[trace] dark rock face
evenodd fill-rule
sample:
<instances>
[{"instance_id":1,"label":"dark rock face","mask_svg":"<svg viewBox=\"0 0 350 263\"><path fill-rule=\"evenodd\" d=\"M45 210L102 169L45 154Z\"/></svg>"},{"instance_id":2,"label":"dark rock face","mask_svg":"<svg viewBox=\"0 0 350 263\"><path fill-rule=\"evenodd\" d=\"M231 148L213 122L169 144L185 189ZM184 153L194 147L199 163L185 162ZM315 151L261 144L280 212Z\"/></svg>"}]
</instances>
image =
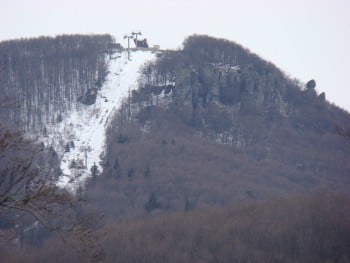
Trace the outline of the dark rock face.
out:
<instances>
[{"instance_id":1,"label":"dark rock face","mask_svg":"<svg viewBox=\"0 0 350 263\"><path fill-rule=\"evenodd\" d=\"M95 103L96 101L97 93L97 89L93 88L89 89L82 95L83 96L78 97L78 102L79 102L85 105L91 105Z\"/></svg>"},{"instance_id":2,"label":"dark rock face","mask_svg":"<svg viewBox=\"0 0 350 263\"><path fill-rule=\"evenodd\" d=\"M306 85L307 89L311 90L315 89L316 85L316 81L313 79L309 81L308 81Z\"/></svg>"}]
</instances>

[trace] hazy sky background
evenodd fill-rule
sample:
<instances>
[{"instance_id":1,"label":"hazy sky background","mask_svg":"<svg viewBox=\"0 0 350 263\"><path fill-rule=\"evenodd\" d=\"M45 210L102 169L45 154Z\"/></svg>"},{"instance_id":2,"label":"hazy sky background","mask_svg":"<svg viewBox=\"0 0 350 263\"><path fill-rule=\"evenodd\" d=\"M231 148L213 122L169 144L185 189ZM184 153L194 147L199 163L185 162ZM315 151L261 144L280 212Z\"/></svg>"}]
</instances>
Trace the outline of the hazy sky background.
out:
<instances>
[{"instance_id":1,"label":"hazy sky background","mask_svg":"<svg viewBox=\"0 0 350 263\"><path fill-rule=\"evenodd\" d=\"M0 0L0 40L47 35L52 36L65 33L111 33L124 45L123 35L137 29L142 31L143 35L147 37L151 45L158 44L163 48L180 48L185 37L194 33L203 34L229 39L241 44L253 52L274 63L291 77L306 82L312 78L316 79L318 92L325 91L327 99L350 111L350 0L177 0L173 1L158 0L25 0Z\"/></svg>"}]
</instances>

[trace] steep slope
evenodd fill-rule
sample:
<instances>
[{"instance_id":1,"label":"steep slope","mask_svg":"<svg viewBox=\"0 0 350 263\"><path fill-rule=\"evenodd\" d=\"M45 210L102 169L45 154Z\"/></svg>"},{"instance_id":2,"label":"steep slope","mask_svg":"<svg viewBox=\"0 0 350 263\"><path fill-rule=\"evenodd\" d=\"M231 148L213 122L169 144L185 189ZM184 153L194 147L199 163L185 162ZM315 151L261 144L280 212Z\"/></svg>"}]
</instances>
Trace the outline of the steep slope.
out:
<instances>
[{"instance_id":1,"label":"steep slope","mask_svg":"<svg viewBox=\"0 0 350 263\"><path fill-rule=\"evenodd\" d=\"M42 83L53 78L49 86L40 85L39 96L35 92L29 97L36 109L34 119L28 111L28 127L33 127L48 124L43 142L51 149L52 161L46 158L46 151L41 152L39 159L51 167L57 167L57 158L63 174L58 184L74 191L92 174L94 179L88 180L83 193L86 201L78 204L77 215L83 223L63 245L61 235L47 239L33 230L25 231L28 242L10 251L0 245L0 261L13 262L46 262L54 259L58 262L88 262L66 249L72 247L85 257L92 254L96 262L96 246L106 262L197 262L350 262L349 240L350 146L336 131L335 124L350 124L350 114L327 102L324 94L319 95L312 80L304 87L298 82L289 78L275 66L233 42L204 36L191 36L185 41L183 50L164 52L156 56L148 52L132 52L132 60L128 61L125 52L113 60L105 60L107 53L98 45L91 49L99 56L90 58L86 49L70 70L65 71L64 63L60 63L59 69L39 78ZM63 108L62 112L52 111L42 118L41 103L50 108L44 93L57 84L57 97L48 96ZM15 79L6 79L10 83L16 79L15 62L11 60L12 69L7 73ZM81 49L76 46L79 41L74 44L74 52L61 61L69 61ZM86 245L79 246L76 239L87 239ZM31 93L30 80L24 91ZM7 58L5 51L0 58ZM21 108L17 115L24 115ZM109 71L104 67L108 61ZM16 219L10 223L18 225ZM101 67L95 67L98 60ZM89 235L91 226L93 238ZM22 78L30 78L31 73Z\"/></svg>"},{"instance_id":2,"label":"steep slope","mask_svg":"<svg viewBox=\"0 0 350 263\"><path fill-rule=\"evenodd\" d=\"M116 130L114 125L108 134L107 152L104 173L90 191L91 197L102 207L111 199L116 200L117 206L108 206L107 213L114 217L137 216L156 211L175 211L210 205L223 205L248 199L260 199L318 191L336 191L349 192L350 148L336 131L336 123L350 123L350 117L348 113L327 102L323 96L318 96L313 80L305 88L289 78L275 66L233 42L204 36L193 36L185 41L184 49L166 53L145 67L140 87L121 111L115 121L124 125ZM102 189L110 189L102 194ZM135 110L131 115L129 109Z\"/></svg>"},{"instance_id":3,"label":"steep slope","mask_svg":"<svg viewBox=\"0 0 350 263\"><path fill-rule=\"evenodd\" d=\"M0 42L0 90L1 94L0 103L2 107L0 114L1 120L13 125L18 129L37 134L45 131L45 126L56 121L59 114L79 107L81 104L75 102L88 90L99 89L106 75L107 66L106 61L108 44L114 41L112 35L62 35L60 36L13 40Z\"/></svg>"},{"instance_id":4,"label":"steep slope","mask_svg":"<svg viewBox=\"0 0 350 263\"><path fill-rule=\"evenodd\" d=\"M55 149L61 159L61 168L63 175L60 179L59 184L63 186L77 186L90 175L102 172L101 159L104 155L106 130L111 118L120 105L123 98L127 96L128 92L137 88L137 81L140 73L139 69L145 62L151 60L155 55L148 51L138 51L131 54L131 59L129 62L127 52L123 52L119 57L109 60L109 73L106 80L100 90L97 91L96 101L91 105L83 105L78 109L74 109L66 113L62 114L60 122L55 125L47 127L47 136L44 141L46 145Z\"/></svg>"}]
</instances>

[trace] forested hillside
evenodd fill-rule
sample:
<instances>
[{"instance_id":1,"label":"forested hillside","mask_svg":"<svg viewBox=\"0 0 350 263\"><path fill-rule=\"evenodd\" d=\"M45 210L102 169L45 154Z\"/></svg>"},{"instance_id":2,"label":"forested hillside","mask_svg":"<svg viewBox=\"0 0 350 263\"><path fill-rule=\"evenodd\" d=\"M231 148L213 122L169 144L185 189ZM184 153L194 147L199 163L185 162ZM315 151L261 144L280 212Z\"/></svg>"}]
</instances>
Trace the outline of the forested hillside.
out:
<instances>
[{"instance_id":1,"label":"forested hillside","mask_svg":"<svg viewBox=\"0 0 350 263\"><path fill-rule=\"evenodd\" d=\"M108 133L107 153L104 172L90 192L101 198L100 206L104 207L108 199L118 200L118 206L108 206L107 214L119 217L147 214L151 212L187 210L206 205L223 205L246 199L262 199L288 194L309 193L317 190L350 192L349 162L350 146L337 132L336 125L350 123L349 113L327 102L324 95L318 94L315 88L315 81L311 81L304 87L297 81L291 79L275 66L233 42L204 36L192 36L185 40L183 49L162 54L158 59L144 67L144 74L140 81L140 89L134 92L120 111ZM111 189L102 194L103 189Z\"/></svg>"},{"instance_id":2,"label":"forested hillside","mask_svg":"<svg viewBox=\"0 0 350 263\"><path fill-rule=\"evenodd\" d=\"M109 35L72 35L0 42L0 90L3 94L0 103L0 262L15 262L287 262L350 262L350 198L350 114L327 101L326 96L312 79L304 84L286 75L276 66L234 42L196 34L187 38L179 50L134 49L130 54L124 51L109 57L106 48L115 40ZM24 139L21 133L7 128L3 123L9 123L30 133L39 132L40 145ZM30 174L29 180L18 180L16 176ZM56 183L65 174L65 182Z\"/></svg>"},{"instance_id":3,"label":"forested hillside","mask_svg":"<svg viewBox=\"0 0 350 263\"><path fill-rule=\"evenodd\" d=\"M159 263L168 262L185 263L198 261L211 263L222 262L245 262L249 263L262 262L266 263L275 262L325 262L348 263L350 258L349 239L350 200L347 196L334 194L328 195L320 194L299 196L286 199L280 197L273 200L265 201L244 202L238 205L231 205L224 208L211 207L190 212L179 212L156 216L149 218L121 222L110 222L100 229L101 237L93 240L92 249L99 244L103 248L104 254L103 258L89 260L92 262ZM71 247L74 243L63 243L56 237L52 236L39 246L27 245L20 251L12 250L0 251L0 255L6 258L8 262L75 262L84 261L89 262L88 253L79 256L76 249Z\"/></svg>"},{"instance_id":4,"label":"forested hillside","mask_svg":"<svg viewBox=\"0 0 350 263\"><path fill-rule=\"evenodd\" d=\"M56 122L60 114L79 106L77 100L90 90L99 89L107 74L106 51L108 43L112 43L113 39L110 35L62 35L54 38L50 37L43 37L32 39L23 39L0 42L0 80L1 102L3 106L1 112L1 119L15 124L21 128L31 132L43 130L45 125Z\"/></svg>"}]
</instances>

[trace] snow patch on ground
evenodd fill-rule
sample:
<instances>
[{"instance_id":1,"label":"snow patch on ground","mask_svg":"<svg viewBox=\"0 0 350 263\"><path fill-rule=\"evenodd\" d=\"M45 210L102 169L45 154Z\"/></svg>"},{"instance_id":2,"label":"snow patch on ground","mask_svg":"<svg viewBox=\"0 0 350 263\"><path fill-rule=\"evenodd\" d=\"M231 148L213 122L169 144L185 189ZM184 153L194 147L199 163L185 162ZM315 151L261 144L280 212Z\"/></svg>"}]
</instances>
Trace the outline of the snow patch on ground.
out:
<instances>
[{"instance_id":1,"label":"snow patch on ground","mask_svg":"<svg viewBox=\"0 0 350 263\"><path fill-rule=\"evenodd\" d=\"M100 163L105 151L106 131L110 120L116 110L120 107L122 98L126 97L129 91L137 88L137 82L140 75L139 68L148 61L153 59L155 56L151 51L137 51L131 53L131 58L129 62L127 52L124 52L118 57L109 61L109 73L105 82L98 94L95 104L88 106L82 105L81 109L72 111L62 116L62 121L53 126L47 128L47 132L48 136L43 140L45 144L54 148L61 159L61 163L60 167L63 173L58 182L58 186L71 188L73 190L80 186L91 174L92 166L101 173L102 167Z\"/></svg>"}]
</instances>

